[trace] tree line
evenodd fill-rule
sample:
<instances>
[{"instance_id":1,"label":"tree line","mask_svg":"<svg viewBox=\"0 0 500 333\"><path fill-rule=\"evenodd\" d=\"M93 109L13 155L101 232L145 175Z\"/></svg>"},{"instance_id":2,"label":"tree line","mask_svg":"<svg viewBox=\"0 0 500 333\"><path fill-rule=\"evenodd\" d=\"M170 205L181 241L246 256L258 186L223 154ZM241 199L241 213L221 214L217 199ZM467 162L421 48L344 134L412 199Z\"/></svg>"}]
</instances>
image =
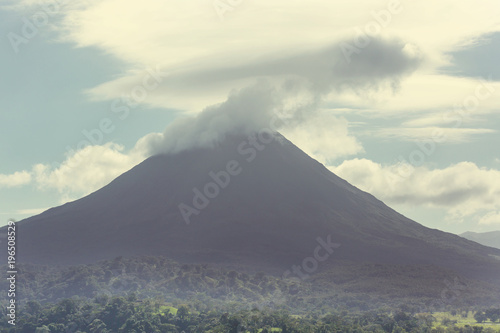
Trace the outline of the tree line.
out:
<instances>
[{"instance_id":1,"label":"tree line","mask_svg":"<svg viewBox=\"0 0 500 333\"><path fill-rule=\"evenodd\" d=\"M433 328L435 318L429 314L414 314L398 311L387 313L373 311L362 313L335 312L323 315L312 314L301 316L292 315L284 310L260 309L256 308L232 312L218 311L213 309L198 311L195 305L181 304L175 307L158 299L149 299L139 300L133 292L126 297L101 295L91 299L64 299L56 303L41 304L36 301L30 301L20 310L17 325L12 326L3 321L0 325L0 332L71 333L158 333L162 332L183 333L268 333L272 332L291 333L362 333L366 332L391 333L436 333L447 332L470 333L483 333L494 332L494 330L476 326L457 327L456 326Z\"/></svg>"}]
</instances>

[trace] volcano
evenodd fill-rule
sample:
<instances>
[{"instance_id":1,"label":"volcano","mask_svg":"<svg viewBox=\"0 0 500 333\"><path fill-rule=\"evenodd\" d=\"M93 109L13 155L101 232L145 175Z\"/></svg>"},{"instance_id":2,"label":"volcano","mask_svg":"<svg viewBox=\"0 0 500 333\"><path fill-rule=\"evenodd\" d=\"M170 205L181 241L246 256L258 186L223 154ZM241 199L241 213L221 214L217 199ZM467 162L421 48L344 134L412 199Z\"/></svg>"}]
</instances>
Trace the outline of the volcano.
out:
<instances>
[{"instance_id":1,"label":"volcano","mask_svg":"<svg viewBox=\"0 0 500 333\"><path fill-rule=\"evenodd\" d=\"M148 255L163 256L182 262L232 265L279 273L296 264L306 263L309 258L324 258L355 263L372 263L404 265L435 265L476 278L499 281L500 273L500 250L484 246L452 234L426 227L401 215L373 196L360 190L334 174L282 136L258 133L250 136L230 135L212 147L187 150L178 153L152 156L92 194L18 222L18 262L26 263L70 265L90 263L110 258Z\"/></svg>"}]
</instances>

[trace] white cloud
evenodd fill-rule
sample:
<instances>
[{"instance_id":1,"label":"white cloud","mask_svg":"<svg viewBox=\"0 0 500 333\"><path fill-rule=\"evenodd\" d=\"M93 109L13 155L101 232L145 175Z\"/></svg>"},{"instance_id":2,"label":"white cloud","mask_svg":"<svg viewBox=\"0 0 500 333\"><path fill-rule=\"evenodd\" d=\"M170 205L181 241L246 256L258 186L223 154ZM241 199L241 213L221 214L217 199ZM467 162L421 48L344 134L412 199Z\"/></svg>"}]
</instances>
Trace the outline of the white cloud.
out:
<instances>
[{"instance_id":1,"label":"white cloud","mask_svg":"<svg viewBox=\"0 0 500 333\"><path fill-rule=\"evenodd\" d=\"M102 187L121 174L140 162L142 162L143 156L134 152L127 154L123 153L123 147L112 143L109 143L102 146L88 146L68 157L65 161L55 168L44 164L38 164L33 167L33 176L39 189L43 190L52 189L56 189L66 199L83 196Z\"/></svg>"},{"instance_id":2,"label":"white cloud","mask_svg":"<svg viewBox=\"0 0 500 333\"><path fill-rule=\"evenodd\" d=\"M500 211L492 211L485 215L480 219L478 223L481 225L500 225Z\"/></svg>"},{"instance_id":3,"label":"white cloud","mask_svg":"<svg viewBox=\"0 0 500 333\"><path fill-rule=\"evenodd\" d=\"M82 47L96 47L124 62L126 66L122 76L89 89L89 95L97 99L113 99L122 97L144 81L143 68L160 67L162 72L161 85L150 92L143 102L155 107L176 108L198 113L210 105L224 101L229 91L250 87L263 77L279 88L288 80L298 82L318 99L312 103L307 99L296 101L307 105L308 115L301 115L302 124L294 124L282 130L306 151L325 161L362 152L361 144L347 131L347 123L344 119L332 116L322 123L313 112L324 106L321 102L327 94L326 101L384 115L393 114L402 117L413 114L412 119L404 121L402 127L382 129L374 134L381 137L414 140L426 139L437 129L443 132L448 143L464 142L479 134L492 133L493 129L465 127L471 117L493 112L500 102L500 95L491 93L500 88L500 83L482 83L476 79L452 77L436 73L438 68L451 62L446 53L469 45L488 33L499 30L500 9L495 0L485 0L481 6L462 0L444 0L431 5L406 1L396 2L395 11L391 1L334 1L312 0L306 4L281 0L244 2L226 13L222 22L212 1L145 0L141 2L117 0L75 2L61 9L62 23L53 21L53 27L64 39ZM137 144L142 148L154 152L177 151L197 143L206 144L226 134L236 113L240 125L243 119L255 121L255 112L241 103L237 106L252 114L242 117L241 110L208 119L207 112L196 121L189 118L179 120L163 134L151 133ZM473 110L457 111L456 105L464 102L468 97L478 95L485 96ZM380 28L380 33L368 36L368 46L359 46L359 33L366 33L369 26ZM262 117L281 102L273 101L271 106L258 101L247 101L266 110L256 112ZM357 48L347 64L343 48L346 43ZM24 0L23 5L40 6L44 0ZM476 22L473 26L464 26L463 22ZM406 78L403 86L399 84L402 77ZM430 110L440 114L428 116ZM427 24L419 23L423 16ZM328 122L334 131L327 130ZM444 128L449 125L461 128ZM424 111L427 116L418 117Z\"/></svg>"},{"instance_id":4,"label":"white cloud","mask_svg":"<svg viewBox=\"0 0 500 333\"><path fill-rule=\"evenodd\" d=\"M369 45L364 48L362 53L353 58L350 64L346 63L340 48L341 42L329 43L325 46L307 49L293 50L280 55L268 54L256 60L250 60L237 66L231 63L212 65L206 68L195 65L190 67L171 70L162 69L161 86L149 93L146 102L154 107L171 107L189 110L196 113L201 111L205 106L222 102L230 91L247 87L264 78L278 86L288 81L301 85L309 90L322 95L332 91L342 92L349 91L357 96L368 93L379 93L386 90L392 91L400 85L400 80L413 72L421 62L419 53L407 53L408 44L398 39L373 39ZM89 95L96 100L117 98L130 91L144 80L144 74L139 71L132 71L129 75L107 82L88 90Z\"/></svg>"},{"instance_id":5,"label":"white cloud","mask_svg":"<svg viewBox=\"0 0 500 333\"><path fill-rule=\"evenodd\" d=\"M409 120L405 121L401 124L404 127L423 127L423 128L427 127L448 126L463 127L468 126L468 127L480 125L484 123L486 119L481 112L465 114L461 115L457 112L440 112L432 109L430 113L421 113L411 116Z\"/></svg>"},{"instance_id":6,"label":"white cloud","mask_svg":"<svg viewBox=\"0 0 500 333\"><path fill-rule=\"evenodd\" d=\"M380 92L375 95L369 95L362 99L355 94L345 92L341 94L332 94L328 100L342 105L348 105L368 114L384 116L407 117L411 119L405 120L405 126L431 126L448 124L452 126L461 126L468 123L476 117L497 112L500 101L500 82L490 81L486 78L482 79L448 76L419 70L414 74L406 78L403 85L394 93L389 91ZM420 117L428 117L423 122L410 122Z\"/></svg>"},{"instance_id":7,"label":"white cloud","mask_svg":"<svg viewBox=\"0 0 500 333\"><path fill-rule=\"evenodd\" d=\"M16 214L27 215L36 215L41 213L50 208L33 208L31 209L21 209L16 212Z\"/></svg>"},{"instance_id":8,"label":"white cloud","mask_svg":"<svg viewBox=\"0 0 500 333\"><path fill-rule=\"evenodd\" d=\"M451 62L446 53L472 44L486 34L499 30L500 7L495 0L484 0L480 6L467 0L443 0L438 3L399 1L334 1L314 0L304 3L281 0L267 1L263 0L245 1L226 13L222 22L211 1L144 0L140 2L117 0L71 2L62 9L63 23L55 22L53 28L61 33L63 39L83 46L97 47L127 64L125 75L89 90L98 98L119 98L127 86L138 80L137 70L158 65L171 76L162 87L148 97L147 103L157 106L182 108L198 112L206 106L224 100L229 88L241 88L248 85L247 77L258 75L278 75L283 72L282 64L298 64L293 58L307 50L321 49L340 41L356 45L359 33L365 33L370 26L380 28L377 37L397 37L406 42L405 53L411 57L425 55L426 63L422 75L410 83L407 89L403 89L402 98L392 100L385 110L400 110L403 104L406 110L423 106L434 108L449 106L465 94L457 79L435 74L437 68ZM35 7L54 0L24 0L22 4ZM391 65L396 65L390 58L371 57L372 60ZM355 66L361 71L377 69L381 66ZM367 99L354 95L354 102L359 105ZM305 69L295 65L295 72ZM342 98L350 99L349 95L340 94ZM365 54L366 48L362 47L360 55ZM340 53L340 43L334 47ZM471 26L463 22L475 22ZM327 67L322 73L329 72Z\"/></svg>"},{"instance_id":9,"label":"white cloud","mask_svg":"<svg viewBox=\"0 0 500 333\"><path fill-rule=\"evenodd\" d=\"M349 123L344 117L337 117L330 113L322 111L299 124L295 126L286 127L280 131L283 135L296 144L309 155L321 162L325 164L339 158L349 156L355 155L364 151L360 142L353 136L349 132Z\"/></svg>"},{"instance_id":10,"label":"white cloud","mask_svg":"<svg viewBox=\"0 0 500 333\"><path fill-rule=\"evenodd\" d=\"M401 139L407 141L419 141L432 140L438 143L460 143L470 141L473 137L478 135L495 133L495 130L483 128L456 128L434 127L411 128L407 127L400 127L396 128L384 128L376 131L370 132L371 135L391 139Z\"/></svg>"},{"instance_id":11,"label":"white cloud","mask_svg":"<svg viewBox=\"0 0 500 333\"><path fill-rule=\"evenodd\" d=\"M125 154L123 146L112 143L108 143L100 146L88 146L73 153L65 159L62 163L55 165L41 164L37 164L33 166L31 171L21 171L8 175L0 174L0 189L21 186L30 184L35 186L40 190L57 190L60 194L62 203L79 198L92 192L102 187L124 172L141 162L146 156L136 148ZM16 214L36 214L46 209L25 209L16 212Z\"/></svg>"},{"instance_id":12,"label":"white cloud","mask_svg":"<svg viewBox=\"0 0 500 333\"><path fill-rule=\"evenodd\" d=\"M439 207L446 209L450 218L458 220L474 214L500 209L500 170L481 168L470 162L462 162L443 169L430 169L423 167L414 168L406 164L384 165L365 159L351 159L335 167L329 167L333 172L342 177L361 189L371 193L382 200L390 204L402 204L410 206Z\"/></svg>"},{"instance_id":13,"label":"white cloud","mask_svg":"<svg viewBox=\"0 0 500 333\"><path fill-rule=\"evenodd\" d=\"M98 1L80 1L84 5L81 10L68 10L65 24L62 28L67 38L81 46L96 46L106 50L129 63L176 65L195 59L205 59L211 56L219 56L218 62L223 63L228 60L242 62L241 55L256 56L264 51L277 50L293 45L316 45L355 33L356 28L363 30L370 23L377 22L374 16L388 9L392 1L334 1L314 0L304 3L281 0L266 1L262 0L246 1L227 13L222 23L211 1L144 0L140 2L117 0ZM500 8L495 0L484 0L480 6L467 0L443 0L438 3L401 1L398 8L383 25L380 34L405 34L405 38L427 47L425 52L442 61L442 52L469 44L473 38L499 27ZM228 40L232 41L232 47L228 47ZM28 0L23 3L34 3Z\"/></svg>"},{"instance_id":14,"label":"white cloud","mask_svg":"<svg viewBox=\"0 0 500 333\"><path fill-rule=\"evenodd\" d=\"M196 116L178 118L170 124L163 133L150 133L137 142L135 150L144 152L147 156L162 153L173 153L197 147L212 147L227 135L233 133L244 135L252 131L268 127L271 116L278 106L283 104L284 94L268 84L264 80L255 85L232 93L224 103L208 107Z\"/></svg>"},{"instance_id":15,"label":"white cloud","mask_svg":"<svg viewBox=\"0 0 500 333\"><path fill-rule=\"evenodd\" d=\"M30 183L32 179L31 174L27 171L19 171L12 174L7 175L3 174L0 174L0 188L4 188L2 187L8 188L22 186Z\"/></svg>"}]
</instances>

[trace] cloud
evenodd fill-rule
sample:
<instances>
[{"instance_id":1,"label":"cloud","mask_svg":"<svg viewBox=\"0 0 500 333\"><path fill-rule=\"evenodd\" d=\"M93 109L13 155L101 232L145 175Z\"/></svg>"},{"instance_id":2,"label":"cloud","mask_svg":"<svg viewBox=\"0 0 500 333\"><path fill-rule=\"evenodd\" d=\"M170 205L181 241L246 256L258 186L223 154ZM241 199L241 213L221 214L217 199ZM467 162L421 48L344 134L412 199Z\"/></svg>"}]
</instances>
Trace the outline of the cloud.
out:
<instances>
[{"instance_id":1,"label":"cloud","mask_svg":"<svg viewBox=\"0 0 500 333\"><path fill-rule=\"evenodd\" d=\"M493 211L488 213L481 218L478 223L481 225L500 225L500 211Z\"/></svg>"},{"instance_id":2,"label":"cloud","mask_svg":"<svg viewBox=\"0 0 500 333\"><path fill-rule=\"evenodd\" d=\"M326 164L330 163L339 158L355 155L364 151L361 143L353 136L349 132L349 123L345 118L334 116L331 112L321 111L296 126L285 127L281 132L285 137L298 145L302 150L322 163Z\"/></svg>"},{"instance_id":3,"label":"cloud","mask_svg":"<svg viewBox=\"0 0 500 333\"><path fill-rule=\"evenodd\" d=\"M144 160L148 156L136 149L125 152L123 146L111 142L103 145L87 146L67 156L63 163L45 164L35 164L30 171L16 172L10 175L0 175L0 187L15 187L30 184L42 191L55 190L59 192L62 203L82 197L106 185L118 176ZM36 214L46 209L24 209L15 214Z\"/></svg>"},{"instance_id":4,"label":"cloud","mask_svg":"<svg viewBox=\"0 0 500 333\"><path fill-rule=\"evenodd\" d=\"M389 87L391 91L398 87L401 78L415 71L421 62L421 54L407 50L416 48L398 39L387 39L373 38L370 43L357 54L353 54L351 63L347 63L340 47L346 41L338 41L326 47L289 51L286 55L268 54L257 60L250 60L240 65L228 64L221 65L215 60L211 61L218 64L206 67L195 64L171 70L163 69L161 84L155 91L150 93L146 101L150 106L187 109L195 113L207 105L217 103L224 99L229 91L253 85L255 81L265 78L279 85L288 80L303 80L302 84L318 94L326 94L332 91L351 91L358 95L373 91L382 91L384 87ZM142 71L135 71L113 81L107 82L88 90L88 94L93 98L98 100L118 98L126 91L132 90L134 86L140 85L144 78Z\"/></svg>"},{"instance_id":5,"label":"cloud","mask_svg":"<svg viewBox=\"0 0 500 333\"><path fill-rule=\"evenodd\" d=\"M169 125L163 133L152 133L140 139L134 148L148 156L158 154L176 153L181 151L198 147L212 147L225 138L228 134L237 133L243 135L269 126L269 122L273 111L282 101L282 94L263 80L256 85L231 93L225 102L207 108L196 116L178 118Z\"/></svg>"},{"instance_id":6,"label":"cloud","mask_svg":"<svg viewBox=\"0 0 500 333\"><path fill-rule=\"evenodd\" d=\"M32 179L31 174L27 171L19 171L12 174L7 175L3 174L0 174L0 189L3 188L8 188L22 186L31 183Z\"/></svg>"},{"instance_id":7,"label":"cloud","mask_svg":"<svg viewBox=\"0 0 500 333\"><path fill-rule=\"evenodd\" d=\"M97 47L123 61L125 69L122 76L89 89L87 93L94 99L113 99L121 97L143 83L144 77L143 69L158 66L162 73L161 85L149 93L142 103L154 107L182 109L195 114L226 99L230 91L252 87L255 82L264 78L276 86L282 86L287 81L298 82L318 99L315 105L318 109L322 100L355 109L381 114L393 113L399 115L434 110L446 111L475 91L479 80L454 78L435 73L437 67L449 64L451 59L445 55L453 50L463 48L498 28L498 7L494 1L487 0L482 7L463 1L444 0L430 9L423 4L400 2L396 11L391 11L387 2L374 3L367 0L355 3L347 1L333 2L314 0L306 5L294 4L281 0L268 2L258 0L236 6L221 21L216 10L211 2L192 1L188 2L149 0L139 3L114 0L84 1L61 9L62 23L53 26L63 39L82 47ZM435 117L409 120L400 128L383 129L376 135L392 138L403 132L405 140L416 140L426 136L432 127L442 127L451 142L462 142L470 139L474 134L491 133L491 129L481 128L448 129L444 126L457 121L449 118L445 122ZM191 141L155 133L144 139L153 146L168 141L180 147ZM499 99L492 97L482 102L474 114L489 113L496 109ZM210 142L215 127L222 128L226 125L217 125L205 130L197 125ZM346 62L345 45L354 45L357 49ZM24 0L23 6L40 6L47 1ZM193 120L181 119L170 130L187 126ZM423 16L427 18L426 26L410 23ZM477 20L473 28L463 28L463 21ZM380 27L379 33L367 33L369 24ZM309 124L307 117L315 117L311 106L302 119ZM347 154L359 150L352 139ZM369 41L360 47L360 32ZM444 10L448 13L444 21L440 13ZM404 86L399 84L403 76L407 79ZM295 126L295 132L305 131ZM312 16L316 24L309 24ZM453 34L448 33L453 26Z\"/></svg>"},{"instance_id":8,"label":"cloud","mask_svg":"<svg viewBox=\"0 0 500 333\"><path fill-rule=\"evenodd\" d=\"M447 52L470 46L484 35L498 30L500 11L495 0L486 0L479 6L466 0L443 0L429 7L428 4L403 1L398 2L362 0L354 2L345 0L332 2L321 0L312 0L307 3L291 3L286 0L256 0L236 6L225 15L225 20L221 21L212 1L145 0L140 2L112 0L65 2L60 11L64 22L53 22L52 28L60 33L62 39L83 47L93 46L103 50L135 68L158 64L166 69L175 70L182 68L212 68L225 63L236 67L274 52L289 52L327 44L333 40L343 40L346 36L353 40L371 24L378 24L380 31L375 36L387 36L396 35L414 44L422 46L432 61L442 65L450 62ZM31 12L46 3L54 3L54 0L25 0L20 3L19 8L28 7ZM395 3L398 9L388 14L389 7ZM422 17L426 18L426 25L418 23ZM475 22L468 26L462 22ZM447 13L446 18L442 16L443 11Z\"/></svg>"},{"instance_id":9,"label":"cloud","mask_svg":"<svg viewBox=\"0 0 500 333\"><path fill-rule=\"evenodd\" d=\"M500 82L491 81L486 78L481 79L475 78L466 78L454 77L426 72L421 69L419 71L407 77L396 94L389 92L381 92L376 95L361 99L355 94L346 92L340 95L333 95L330 101L340 105L344 105L368 115L385 117L392 116L409 119L404 121L406 126L432 126L448 124L455 126L469 123L474 117L496 113L500 102L500 95L496 92L500 91ZM428 118L420 123L407 123L422 117Z\"/></svg>"},{"instance_id":10,"label":"cloud","mask_svg":"<svg viewBox=\"0 0 500 333\"><path fill-rule=\"evenodd\" d=\"M56 189L65 198L81 197L94 191L102 187L121 174L134 166L143 160L143 156L134 152L127 154L123 153L123 146L111 143L100 146L88 146L67 157L68 158L59 165L54 167L46 164L38 164L33 167L32 174L38 188L42 190Z\"/></svg>"},{"instance_id":11,"label":"cloud","mask_svg":"<svg viewBox=\"0 0 500 333\"><path fill-rule=\"evenodd\" d=\"M383 138L392 139L397 139L407 141L417 141L433 140L437 143L461 143L470 141L473 137L478 135L495 133L495 130L483 128L457 128L435 127L429 127L413 128L401 126L403 127L391 128L385 128L370 132L371 135Z\"/></svg>"},{"instance_id":12,"label":"cloud","mask_svg":"<svg viewBox=\"0 0 500 333\"><path fill-rule=\"evenodd\" d=\"M39 208L25 209L21 209L16 212L16 214L27 215L36 215L41 213L50 208L48 207L46 208Z\"/></svg>"},{"instance_id":13,"label":"cloud","mask_svg":"<svg viewBox=\"0 0 500 333\"><path fill-rule=\"evenodd\" d=\"M332 171L361 189L370 193L390 204L401 204L411 206L436 207L445 208L451 219L459 220L464 217L487 211L500 210L500 170L481 168L470 162L462 162L443 169L431 169L424 167L413 168L409 165L400 164L384 165L365 159L353 159L345 161L339 165L330 167Z\"/></svg>"},{"instance_id":14,"label":"cloud","mask_svg":"<svg viewBox=\"0 0 500 333\"><path fill-rule=\"evenodd\" d=\"M480 116L485 114L480 112L472 114L465 114L461 115L457 112L431 112L433 113L422 114L418 114L412 117L408 120L403 122L401 126L408 127L422 127L420 128L439 126L459 126L466 125L470 126L485 122L485 118Z\"/></svg>"},{"instance_id":15,"label":"cloud","mask_svg":"<svg viewBox=\"0 0 500 333\"><path fill-rule=\"evenodd\" d=\"M415 70L420 62L420 58L405 51L407 45L399 40L374 40L347 66L337 46L309 53L302 53L287 57L236 68L219 68L204 72L192 72L166 79L165 82L181 82L184 88L195 94L197 89L202 90L224 80L231 80L231 86L235 85L235 81L256 82L242 89L233 89L226 101L206 108L195 118L184 117L174 122L161 134L155 133L147 136L138 143L138 147L149 154L162 153L174 153L189 148L211 146L231 132L246 133L268 127L272 116L277 113L286 115L287 121L284 131L296 138L306 138L305 133L311 131L311 126L320 125L325 127L325 123L316 115L323 97L333 90L341 91L347 89L361 93L380 90L387 86L393 89L398 86L401 78ZM307 139L307 143L303 142L305 148L321 155L327 159L356 153L363 150L355 138L347 135L347 120L330 116L328 120L334 127L327 138L327 128L315 132L317 137ZM338 142L331 141L340 138L346 145L339 149ZM329 147L332 151L326 152Z\"/></svg>"},{"instance_id":16,"label":"cloud","mask_svg":"<svg viewBox=\"0 0 500 333\"><path fill-rule=\"evenodd\" d=\"M221 21L212 1L145 0L141 2L112 0L96 1L73 1L79 4L78 10L65 4L63 24L53 27L62 32L65 39L83 46L95 46L130 64L161 64L166 66L219 55L218 63L223 63L229 59L242 61L244 55L254 57L265 52L306 45L320 45L330 40L356 34L356 29L364 30L369 23L379 22L381 13L386 13L392 2L364 0L353 2L348 0L327 2L323 0L312 0L306 3L291 2L286 0L256 0L236 6L224 16L225 20ZM477 37L498 29L498 19L500 12L496 0L484 0L480 6L467 0L443 0L432 4L404 1L396 2L398 9L382 26L380 35L405 34L404 38L426 47L425 52L430 54L435 61L445 62L450 60L443 56L445 52L470 45ZM38 6L55 0L23 0L22 5ZM426 24L420 24L422 16L426 18ZM475 22L464 26L463 22Z\"/></svg>"},{"instance_id":17,"label":"cloud","mask_svg":"<svg viewBox=\"0 0 500 333\"><path fill-rule=\"evenodd\" d=\"M334 1L312 0L306 4L294 3L283 0L245 2L229 11L222 22L211 1L145 0L141 2L104 0L100 1L76 1L61 7L62 21L49 22L62 40L73 43L80 47L95 47L114 56L124 63L123 76L87 90L92 97L102 99L119 98L144 79L140 73L145 68L159 66L168 75L160 88L151 93L144 102L151 106L182 109L197 113L209 105L219 103L225 99L230 89L250 86L256 77L294 75L308 78L318 89L333 83L338 87L353 84L360 89L353 92L343 89L330 97L338 103L379 113L401 113L450 108L473 91L474 80L437 74L440 67L451 64L450 52L468 47L490 33L499 30L500 9L495 0L485 0L480 6L465 0L445 0L431 6L415 2L397 1L398 11L389 12L392 2L355 1ZM396 97L387 92L377 92L378 104L368 92L360 96L363 89L356 81L369 85L372 77L376 76L377 86L384 73L394 77L388 70L404 71L414 65L415 59L425 59L421 71L402 86ZM380 31L369 36L369 44L358 54L353 54L354 65L334 68L343 44L355 45L370 24L379 25ZM29 7L31 11L54 0L23 0L19 8ZM475 112L493 112L498 104L499 98L491 98ZM389 42L392 35L403 41L405 53L401 53L399 43ZM416 24L422 17L426 17L426 24ZM464 26L463 22L475 22L473 26ZM442 124L426 123L427 127ZM447 12L446 18L442 18L441 12ZM334 80L328 76L335 71ZM315 24L310 24L313 17Z\"/></svg>"}]
</instances>

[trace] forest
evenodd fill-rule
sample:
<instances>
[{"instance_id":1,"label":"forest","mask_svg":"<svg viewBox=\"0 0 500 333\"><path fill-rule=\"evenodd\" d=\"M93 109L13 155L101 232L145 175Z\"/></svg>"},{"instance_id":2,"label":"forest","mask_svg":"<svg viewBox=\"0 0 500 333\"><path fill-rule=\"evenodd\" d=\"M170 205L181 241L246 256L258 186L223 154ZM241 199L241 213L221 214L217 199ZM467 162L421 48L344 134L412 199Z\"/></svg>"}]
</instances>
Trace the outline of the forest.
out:
<instances>
[{"instance_id":1,"label":"forest","mask_svg":"<svg viewBox=\"0 0 500 333\"><path fill-rule=\"evenodd\" d=\"M117 332L121 333L198 332L227 332L231 333L244 332L256 333L277 332L287 333L311 332L324 333L335 332L352 333L373 332L423 332L436 333L440 332L483 333L500 332L494 329L476 325L457 326L452 322L443 322L436 327L436 318L431 314L414 314L399 310L392 313L370 311L363 313L350 313L346 311L324 315L311 314L306 316L291 315L287 310L258 309L240 310L232 313L213 310L198 310L196 305L181 304L174 307L158 299L149 299L139 300L134 292L126 297L102 295L90 300L74 299L64 299L54 304L50 303L43 305L36 301L29 301L19 313L19 319L14 327L2 321L0 332L84 333L96 333ZM486 309L492 312L500 312L500 309Z\"/></svg>"},{"instance_id":2,"label":"forest","mask_svg":"<svg viewBox=\"0 0 500 333\"><path fill-rule=\"evenodd\" d=\"M204 332L458 332L500 332L500 303L486 288L483 295L469 291L481 289L466 280L456 280L445 289L436 286L416 285L414 291L403 288L396 289L388 297L385 289L370 291L375 282L362 281L353 285L350 276L359 273L337 266L338 275L333 280L320 273L314 280L284 279L261 272L245 272L207 265L181 264L162 257L125 258L120 257L94 264L66 267L54 267L19 264L16 323L15 327L8 323L6 294L0 298L4 319L0 326L2 332ZM391 267L385 269L401 283L399 276L404 274ZM370 270L375 281L381 267L365 268ZM0 285L5 291L8 281L2 280Z\"/></svg>"}]
</instances>

